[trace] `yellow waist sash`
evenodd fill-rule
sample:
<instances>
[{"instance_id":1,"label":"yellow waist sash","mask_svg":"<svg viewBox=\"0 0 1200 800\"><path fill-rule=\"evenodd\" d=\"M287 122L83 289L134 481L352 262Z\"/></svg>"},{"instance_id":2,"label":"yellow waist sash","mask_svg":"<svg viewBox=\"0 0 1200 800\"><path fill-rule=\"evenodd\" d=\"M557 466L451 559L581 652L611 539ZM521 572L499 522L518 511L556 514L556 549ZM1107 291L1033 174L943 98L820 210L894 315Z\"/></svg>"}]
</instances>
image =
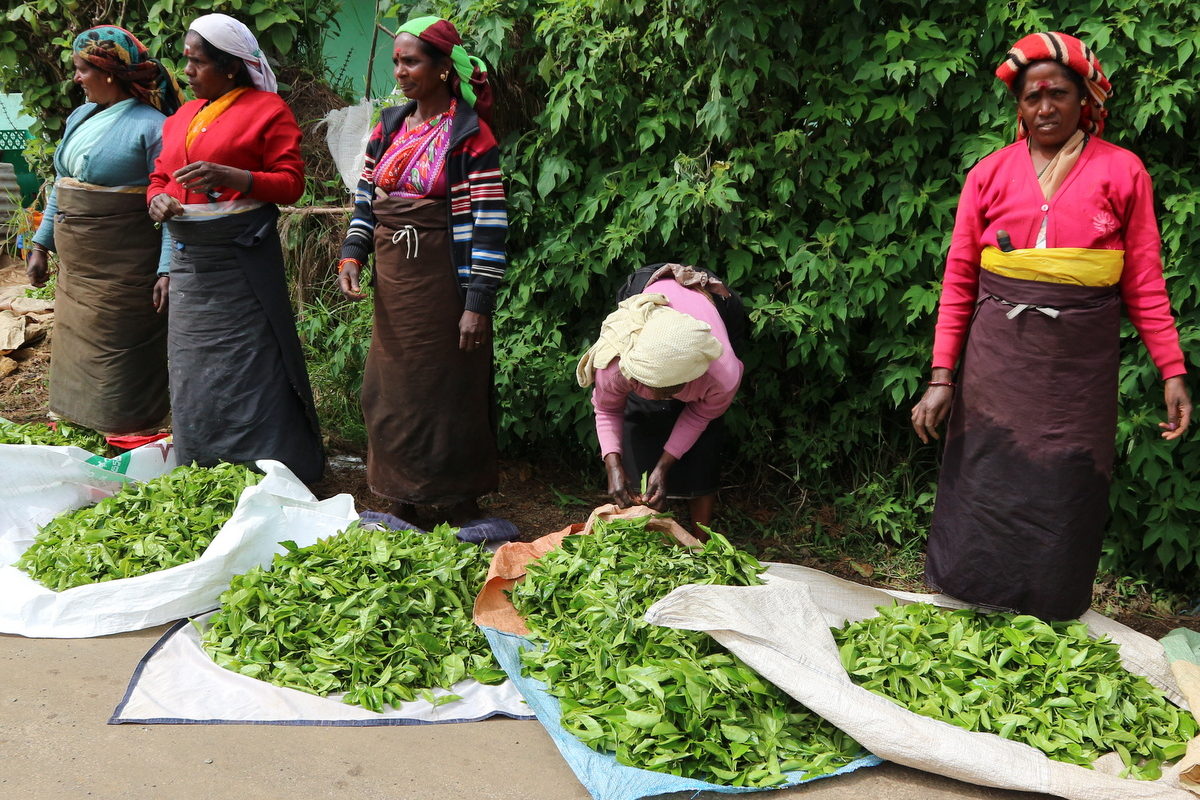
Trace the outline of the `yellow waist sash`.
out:
<instances>
[{"instance_id":1,"label":"yellow waist sash","mask_svg":"<svg viewBox=\"0 0 1200 800\"><path fill-rule=\"evenodd\" d=\"M1123 270L1124 250L1115 250L1076 248L1056 248L1022 249L1005 252L989 245L981 253L981 267L993 273L1007 277L1027 280L1095 287L1113 286L1119 282Z\"/></svg>"}]
</instances>

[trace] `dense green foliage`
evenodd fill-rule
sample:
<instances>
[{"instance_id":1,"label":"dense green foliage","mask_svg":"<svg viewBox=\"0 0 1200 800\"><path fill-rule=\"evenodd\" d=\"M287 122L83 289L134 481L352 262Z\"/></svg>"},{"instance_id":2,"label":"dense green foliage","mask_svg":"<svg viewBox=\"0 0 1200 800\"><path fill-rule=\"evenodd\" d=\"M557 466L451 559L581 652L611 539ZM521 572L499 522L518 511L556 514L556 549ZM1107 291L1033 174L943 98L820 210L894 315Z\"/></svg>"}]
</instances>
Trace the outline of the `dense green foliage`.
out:
<instances>
[{"instance_id":1,"label":"dense green foliage","mask_svg":"<svg viewBox=\"0 0 1200 800\"><path fill-rule=\"evenodd\" d=\"M344 701L379 712L420 696L439 704L459 698L451 694L434 699L430 688L449 688L467 677L492 685L505 680L481 633L472 620L472 600L487 575L489 553L479 546L458 541L454 530L443 525L431 532L372 530L353 523L343 532L304 548L284 541L287 552L276 556L269 568L257 568L235 577L203 634L203 646L217 664L248 676L319 695L344 692Z\"/></svg>"},{"instance_id":2,"label":"dense green foliage","mask_svg":"<svg viewBox=\"0 0 1200 800\"><path fill-rule=\"evenodd\" d=\"M986 614L971 610L950 611L921 603L878 608L880 615L833 630L843 665L855 682L918 713L973 731L988 732L1033 746L1056 760L1087 766L1107 752L1118 752L1130 776L1151 781L1160 777L1163 764L1181 758L1198 727L1192 714L1175 707L1143 677L1134 675L1122 666L1118 646L1108 639L1092 640L1085 625L1078 622L1047 623L1027 615Z\"/></svg>"},{"instance_id":3,"label":"dense green foliage","mask_svg":"<svg viewBox=\"0 0 1200 800\"><path fill-rule=\"evenodd\" d=\"M763 565L715 533L701 551L691 551L646 526L651 517L598 521L591 535L566 537L561 546L528 565L526 578L512 590L511 597L539 646L521 653L526 673L544 682L561 703L563 727L596 751L614 753L618 763L729 785L772 786L786 781L794 770L812 775L830 774L862 752L854 740L783 693L703 633L661 627L647 623L642 617L651 604L683 584L756 585Z\"/></svg>"},{"instance_id":4,"label":"dense green foliage","mask_svg":"<svg viewBox=\"0 0 1200 800\"><path fill-rule=\"evenodd\" d=\"M213 467L181 466L146 483L127 483L118 493L93 505L61 514L40 528L35 540L15 565L49 588L59 592L75 586L147 574L190 562L199 557L232 515L244 490L260 482L262 476L241 465L219 464Z\"/></svg>"},{"instance_id":5,"label":"dense green foliage","mask_svg":"<svg viewBox=\"0 0 1200 800\"><path fill-rule=\"evenodd\" d=\"M1075 31L1096 48L1116 88L1106 137L1140 154L1155 180L1169 284L1188 351L1200 337L1200 270L1195 269L1200 172L1195 156L1200 8L1179 0L1016 3L896 0L821 3L602 2L598 0L473 0L439 8L454 18L500 77L498 128L504 138L512 223L510 275L500 305L497 379L506 444L583 453L594 449L587 394L572 381L573 360L591 343L620 283L636 266L674 259L713 268L747 299L752 322L741 401L729 413L742 464L779 472L804 489L832 498L882 477L913 490L897 500L910 506L928 487L911 479L929 472L935 448L916 448L906 418L927 372L940 277L962 178L977 160L1014 136L1014 105L992 73L1013 40L1036 29ZM1121 384L1122 411L1107 564L1125 570L1149 570L1181 582L1198 572L1200 542L1188 534L1200 521L1200 500L1190 482L1200 467L1197 448L1161 443L1153 424L1164 414L1157 377L1141 345L1127 328Z\"/></svg>"},{"instance_id":6,"label":"dense green foliage","mask_svg":"<svg viewBox=\"0 0 1200 800\"><path fill-rule=\"evenodd\" d=\"M136 0L115 5L97 0L0 0L0 13L4 13L4 24L0 29L0 92L22 92L24 110L35 119L26 153L27 161L46 170L69 111L82 101L82 93L73 87L70 49L76 34L94 25L109 24L129 28L165 66L182 79L182 41L189 22L202 14L217 12L230 14L249 24L269 58L285 58L289 64L305 66L318 75L323 72L322 44L340 4L335 0L304 0L294 3L276 3L269 0Z\"/></svg>"}]
</instances>

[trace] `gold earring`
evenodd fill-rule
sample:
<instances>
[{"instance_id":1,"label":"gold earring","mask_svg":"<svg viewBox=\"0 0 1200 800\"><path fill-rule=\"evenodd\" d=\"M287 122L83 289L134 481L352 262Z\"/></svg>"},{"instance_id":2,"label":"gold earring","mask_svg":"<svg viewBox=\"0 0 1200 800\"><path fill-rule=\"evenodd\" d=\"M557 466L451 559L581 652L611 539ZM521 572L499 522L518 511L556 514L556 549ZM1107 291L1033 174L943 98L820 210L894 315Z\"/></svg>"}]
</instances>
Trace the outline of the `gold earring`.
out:
<instances>
[{"instance_id":1,"label":"gold earring","mask_svg":"<svg viewBox=\"0 0 1200 800\"><path fill-rule=\"evenodd\" d=\"M234 77L235 76L231 73L228 73L227 76L228 79L233 79Z\"/></svg>"},{"instance_id":2,"label":"gold earring","mask_svg":"<svg viewBox=\"0 0 1200 800\"><path fill-rule=\"evenodd\" d=\"M112 84L112 78L111 76L107 76L106 79L106 83Z\"/></svg>"},{"instance_id":3,"label":"gold earring","mask_svg":"<svg viewBox=\"0 0 1200 800\"><path fill-rule=\"evenodd\" d=\"M449 72L443 72L440 77L443 82L447 81L449 74Z\"/></svg>"}]
</instances>

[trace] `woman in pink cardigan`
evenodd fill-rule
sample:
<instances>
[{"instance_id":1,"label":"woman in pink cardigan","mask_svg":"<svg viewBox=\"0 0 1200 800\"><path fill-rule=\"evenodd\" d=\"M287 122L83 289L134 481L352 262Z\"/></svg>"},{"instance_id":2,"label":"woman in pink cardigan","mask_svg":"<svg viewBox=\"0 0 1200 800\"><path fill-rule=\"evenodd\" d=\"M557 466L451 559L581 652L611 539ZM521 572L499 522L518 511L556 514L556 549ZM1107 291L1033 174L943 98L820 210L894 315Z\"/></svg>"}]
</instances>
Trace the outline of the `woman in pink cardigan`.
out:
<instances>
[{"instance_id":1,"label":"woman in pink cardigan","mask_svg":"<svg viewBox=\"0 0 1200 800\"><path fill-rule=\"evenodd\" d=\"M1017 102L1019 140L983 159L968 175L961 196L943 283L929 388L911 413L914 429L923 442L939 436L935 428L949 415L946 444L928 547L925 579L936 589L974 604L1033 614L1046 619L1073 619L1088 609L1108 511L1116 420L1120 314L1123 305L1163 377L1167 421L1161 424L1163 439L1176 440L1188 428L1192 407L1184 379L1184 363L1164 281L1150 179L1137 156L1101 139L1109 85L1094 54L1076 38L1059 33L1042 33L1020 39L995 74L1008 85Z\"/></svg>"},{"instance_id":2,"label":"woman in pink cardigan","mask_svg":"<svg viewBox=\"0 0 1200 800\"><path fill-rule=\"evenodd\" d=\"M618 293L619 307L605 320L597 340L580 361L575 375L581 387L593 386L596 431L612 497L621 507L640 503L662 510L668 498L686 499L693 524L710 526L720 479L721 418L736 397L744 367L734 352L746 322L740 298L707 270L673 263L658 263L637 270ZM644 492L636 491L637 477L645 474Z\"/></svg>"}]
</instances>

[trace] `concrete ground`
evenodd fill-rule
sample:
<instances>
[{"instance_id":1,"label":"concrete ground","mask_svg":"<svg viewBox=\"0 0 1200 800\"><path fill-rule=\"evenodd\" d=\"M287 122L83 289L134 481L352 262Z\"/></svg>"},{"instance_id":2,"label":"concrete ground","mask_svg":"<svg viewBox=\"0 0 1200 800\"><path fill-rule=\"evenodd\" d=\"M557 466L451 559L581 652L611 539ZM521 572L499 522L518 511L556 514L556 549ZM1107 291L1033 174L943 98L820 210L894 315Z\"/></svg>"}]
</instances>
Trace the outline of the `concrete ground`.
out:
<instances>
[{"instance_id":1,"label":"concrete ground","mask_svg":"<svg viewBox=\"0 0 1200 800\"><path fill-rule=\"evenodd\" d=\"M42 640L0 635L0 797L4 800L145 799L194 800L377 800L439 800L443 798L477 798L481 800L587 800L588 796L537 721L494 720L481 723L368 728L333 728L230 725L106 725L138 661L166 629L162 628L87 640ZM1035 800L1046 796L981 788L889 764L763 796L772 800Z\"/></svg>"}]
</instances>

